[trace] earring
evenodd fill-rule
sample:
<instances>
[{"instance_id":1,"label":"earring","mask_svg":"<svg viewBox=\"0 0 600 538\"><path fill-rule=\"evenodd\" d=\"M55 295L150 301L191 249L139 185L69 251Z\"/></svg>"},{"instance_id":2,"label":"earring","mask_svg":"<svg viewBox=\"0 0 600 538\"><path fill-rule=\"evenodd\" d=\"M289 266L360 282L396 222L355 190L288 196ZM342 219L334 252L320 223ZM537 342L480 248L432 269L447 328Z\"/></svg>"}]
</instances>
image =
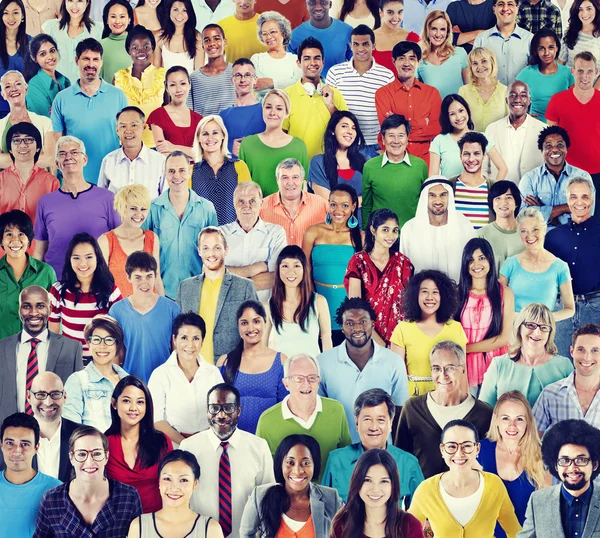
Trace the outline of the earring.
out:
<instances>
[{"instance_id":1,"label":"earring","mask_svg":"<svg viewBox=\"0 0 600 538\"><path fill-rule=\"evenodd\" d=\"M356 216L354 215L352 215L348 221L347 224L349 228L353 229L357 227L359 223L359 222Z\"/></svg>"},{"instance_id":2,"label":"earring","mask_svg":"<svg viewBox=\"0 0 600 538\"><path fill-rule=\"evenodd\" d=\"M327 213L325 221L325 223L329 225L332 221L330 213Z\"/></svg>"}]
</instances>

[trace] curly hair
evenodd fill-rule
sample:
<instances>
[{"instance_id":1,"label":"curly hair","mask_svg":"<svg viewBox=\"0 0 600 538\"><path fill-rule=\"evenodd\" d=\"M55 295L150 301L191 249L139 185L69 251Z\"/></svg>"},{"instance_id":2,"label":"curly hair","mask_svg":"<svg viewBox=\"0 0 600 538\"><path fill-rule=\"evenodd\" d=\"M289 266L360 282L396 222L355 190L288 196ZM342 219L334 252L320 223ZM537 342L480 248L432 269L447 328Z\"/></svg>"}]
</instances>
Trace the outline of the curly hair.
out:
<instances>
[{"instance_id":1,"label":"curly hair","mask_svg":"<svg viewBox=\"0 0 600 538\"><path fill-rule=\"evenodd\" d=\"M455 282L444 273L437 270L425 270L417 273L409 280L404 293L403 302L403 310L405 314L405 320L414 322L422 320L422 313L419 303L419 293L421 285L426 280L432 280L436 285L440 293L440 305L436 313L436 319L438 323L446 323L452 319L458 307L458 294Z\"/></svg>"}]
</instances>

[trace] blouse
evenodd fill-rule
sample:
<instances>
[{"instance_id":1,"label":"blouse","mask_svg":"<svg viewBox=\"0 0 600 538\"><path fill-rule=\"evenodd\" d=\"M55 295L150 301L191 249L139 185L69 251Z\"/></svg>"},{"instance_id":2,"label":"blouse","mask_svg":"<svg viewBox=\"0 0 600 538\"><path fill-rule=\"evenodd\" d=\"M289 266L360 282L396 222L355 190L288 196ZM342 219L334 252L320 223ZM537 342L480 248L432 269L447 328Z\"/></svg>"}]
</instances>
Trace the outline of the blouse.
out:
<instances>
[{"instance_id":1,"label":"blouse","mask_svg":"<svg viewBox=\"0 0 600 538\"><path fill-rule=\"evenodd\" d=\"M507 87L498 81L495 89L487 102L483 101L474 84L472 82L459 88L458 94L466 100L469 106L475 131L484 132L488 125L504 117L508 114L508 108L506 100L507 96Z\"/></svg>"},{"instance_id":2,"label":"blouse","mask_svg":"<svg viewBox=\"0 0 600 538\"><path fill-rule=\"evenodd\" d=\"M42 24L48 20L55 19L60 17L60 10L61 0L47 0L45 7L40 10L37 8L32 7L29 0L22 0L25 7L26 21L26 33L30 36L36 36L42 32Z\"/></svg>"},{"instance_id":3,"label":"blouse","mask_svg":"<svg viewBox=\"0 0 600 538\"><path fill-rule=\"evenodd\" d=\"M59 92L71 86L70 80L59 72L55 72L56 80L51 77L43 70L39 69L37 73L29 80L26 101L27 110L36 114L50 118L51 109L54 99Z\"/></svg>"},{"instance_id":4,"label":"blouse","mask_svg":"<svg viewBox=\"0 0 600 538\"><path fill-rule=\"evenodd\" d=\"M167 111L163 106L153 111L147 119L148 126L155 125L162 129L166 140L177 146L193 147L194 142L195 133L202 116L190 109L190 124L187 126L176 126Z\"/></svg>"}]
</instances>

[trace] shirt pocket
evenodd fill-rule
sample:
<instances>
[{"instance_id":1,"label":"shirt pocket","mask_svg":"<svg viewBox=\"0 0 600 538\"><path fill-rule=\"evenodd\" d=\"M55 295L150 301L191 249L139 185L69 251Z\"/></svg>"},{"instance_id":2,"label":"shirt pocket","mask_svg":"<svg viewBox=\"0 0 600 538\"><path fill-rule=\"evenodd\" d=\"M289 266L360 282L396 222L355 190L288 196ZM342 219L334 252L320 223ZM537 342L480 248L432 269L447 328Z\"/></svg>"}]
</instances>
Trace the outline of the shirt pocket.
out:
<instances>
[{"instance_id":1,"label":"shirt pocket","mask_svg":"<svg viewBox=\"0 0 600 538\"><path fill-rule=\"evenodd\" d=\"M157 234L161 243L174 241L176 239L178 227L170 223L165 223L161 222L155 231Z\"/></svg>"},{"instance_id":2,"label":"shirt pocket","mask_svg":"<svg viewBox=\"0 0 600 538\"><path fill-rule=\"evenodd\" d=\"M85 406L84 404L83 422L89 424L99 423L105 421L109 411L109 405L111 394L110 390L99 388L89 388L83 391Z\"/></svg>"}]
</instances>

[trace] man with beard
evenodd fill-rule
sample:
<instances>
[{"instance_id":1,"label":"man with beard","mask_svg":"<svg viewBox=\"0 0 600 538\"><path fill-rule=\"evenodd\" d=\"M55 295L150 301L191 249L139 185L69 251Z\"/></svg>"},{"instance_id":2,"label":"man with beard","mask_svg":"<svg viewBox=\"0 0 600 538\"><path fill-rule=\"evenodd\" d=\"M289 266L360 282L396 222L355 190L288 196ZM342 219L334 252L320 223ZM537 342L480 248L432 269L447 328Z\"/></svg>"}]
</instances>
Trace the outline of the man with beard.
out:
<instances>
[{"instance_id":1,"label":"man with beard","mask_svg":"<svg viewBox=\"0 0 600 538\"><path fill-rule=\"evenodd\" d=\"M599 473L600 447L600 431L583 420L565 420L554 425L545 433L542 444L542 459L553 477L560 480L562 484L535 491L529 500L523 529L517 534L517 538L590 538L600 531L600 488L594 488L593 481Z\"/></svg>"},{"instance_id":2,"label":"man with beard","mask_svg":"<svg viewBox=\"0 0 600 538\"><path fill-rule=\"evenodd\" d=\"M242 410L239 390L230 384L221 383L212 387L207 394L207 412L210 429L196 434L181 443L180 449L187 450L195 455L202 470L198 485L191 498L191 508L196 512L216 519L222 525L224 537L238 538L241 517L248 498L256 486L274 482L273 462L267 441L237 428L239 416Z\"/></svg>"},{"instance_id":3,"label":"man with beard","mask_svg":"<svg viewBox=\"0 0 600 538\"><path fill-rule=\"evenodd\" d=\"M355 401L360 394L370 389L379 388L391 395L396 405L395 414L399 418L400 408L409 397L407 375L404 363L398 360L397 354L375 343L372 338L374 323L376 315L370 304L361 298L346 298L336 312L337 322L342 328L345 340L342 344L320 354L317 358L321 372L319 394L340 401L344 407L349 425L355 422ZM354 444L360 440L359 431L351 429L351 436Z\"/></svg>"}]
</instances>

